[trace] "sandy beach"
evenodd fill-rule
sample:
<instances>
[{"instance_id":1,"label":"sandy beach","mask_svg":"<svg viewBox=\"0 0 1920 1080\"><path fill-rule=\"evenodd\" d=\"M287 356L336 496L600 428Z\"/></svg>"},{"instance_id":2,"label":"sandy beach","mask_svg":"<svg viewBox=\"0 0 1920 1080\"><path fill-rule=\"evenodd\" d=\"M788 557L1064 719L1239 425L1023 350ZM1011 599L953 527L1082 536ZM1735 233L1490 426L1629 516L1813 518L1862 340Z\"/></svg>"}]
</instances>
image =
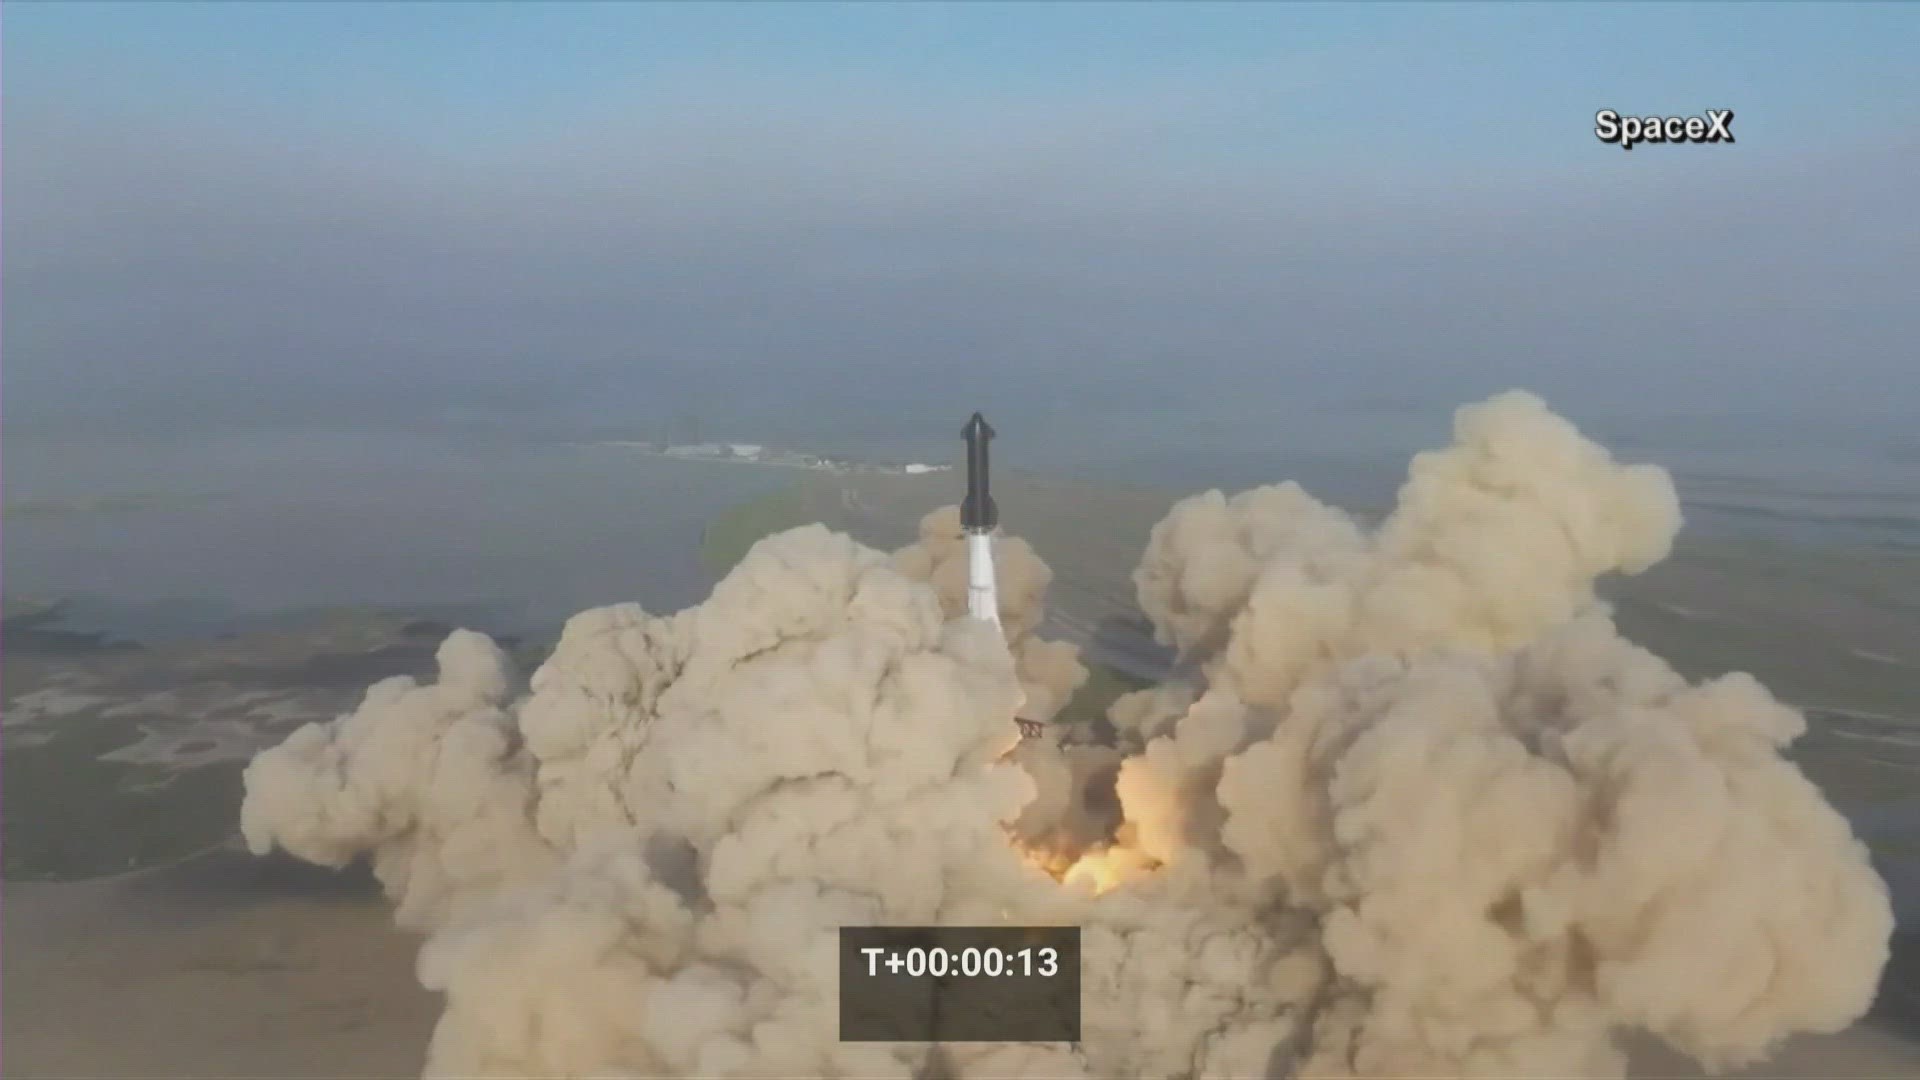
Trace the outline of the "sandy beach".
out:
<instances>
[{"instance_id":1,"label":"sandy beach","mask_svg":"<svg viewBox=\"0 0 1920 1080\"><path fill-rule=\"evenodd\" d=\"M336 875L286 859L255 860L232 844L174 866L88 882L8 884L4 894L0 1066L7 1076L104 1080L117 1077L392 1078L417 1076L439 1002L412 977L417 940L393 928L385 906L367 878Z\"/></svg>"}]
</instances>

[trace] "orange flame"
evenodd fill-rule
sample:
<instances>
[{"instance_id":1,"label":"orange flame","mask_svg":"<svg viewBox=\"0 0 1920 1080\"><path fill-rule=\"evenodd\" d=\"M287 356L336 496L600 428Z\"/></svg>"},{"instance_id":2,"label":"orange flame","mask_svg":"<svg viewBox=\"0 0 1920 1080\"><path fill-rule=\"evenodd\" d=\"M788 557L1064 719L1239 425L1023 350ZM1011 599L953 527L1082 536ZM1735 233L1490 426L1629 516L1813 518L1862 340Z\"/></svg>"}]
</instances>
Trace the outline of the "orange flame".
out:
<instances>
[{"instance_id":1,"label":"orange flame","mask_svg":"<svg viewBox=\"0 0 1920 1080\"><path fill-rule=\"evenodd\" d=\"M1108 848L1089 851L1072 864L1060 878L1063 884L1077 888L1090 888L1094 895L1102 895L1121 884L1122 860L1118 857L1121 853L1116 849Z\"/></svg>"}]
</instances>

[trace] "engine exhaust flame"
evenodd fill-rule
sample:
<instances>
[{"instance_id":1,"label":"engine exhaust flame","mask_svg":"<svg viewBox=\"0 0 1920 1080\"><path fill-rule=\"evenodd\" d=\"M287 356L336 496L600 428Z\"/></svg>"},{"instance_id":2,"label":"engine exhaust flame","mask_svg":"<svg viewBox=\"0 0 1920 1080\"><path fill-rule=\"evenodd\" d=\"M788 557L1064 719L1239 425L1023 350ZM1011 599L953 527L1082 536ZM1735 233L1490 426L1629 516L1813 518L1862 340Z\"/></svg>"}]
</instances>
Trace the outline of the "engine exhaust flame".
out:
<instances>
[{"instance_id":1,"label":"engine exhaust flame","mask_svg":"<svg viewBox=\"0 0 1920 1080\"><path fill-rule=\"evenodd\" d=\"M1069 888L1088 890L1095 896L1102 895L1118 887L1131 876L1149 873L1156 868L1156 864L1138 853L1110 847L1087 852L1071 864L1060 878L1061 882Z\"/></svg>"}]
</instances>

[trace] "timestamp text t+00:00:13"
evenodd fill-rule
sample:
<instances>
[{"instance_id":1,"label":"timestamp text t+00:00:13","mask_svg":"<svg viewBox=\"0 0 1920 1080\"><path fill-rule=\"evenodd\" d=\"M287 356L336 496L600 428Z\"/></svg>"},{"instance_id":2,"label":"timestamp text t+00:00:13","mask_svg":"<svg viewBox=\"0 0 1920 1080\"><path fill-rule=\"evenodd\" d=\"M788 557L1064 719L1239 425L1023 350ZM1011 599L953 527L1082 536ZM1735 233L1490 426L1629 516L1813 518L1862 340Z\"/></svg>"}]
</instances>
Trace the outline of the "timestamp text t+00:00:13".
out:
<instances>
[{"instance_id":1,"label":"timestamp text t+00:00:13","mask_svg":"<svg viewBox=\"0 0 1920 1080\"><path fill-rule=\"evenodd\" d=\"M891 974L899 974L904 969L909 976L943 978L954 975L971 978L1011 976L1053 978L1059 971L1058 952L1053 948L1025 948L1010 953L996 948L965 948L956 955L950 950L938 947L928 948L914 947L900 951L865 946L860 952L866 957L869 976L877 976L883 966Z\"/></svg>"}]
</instances>

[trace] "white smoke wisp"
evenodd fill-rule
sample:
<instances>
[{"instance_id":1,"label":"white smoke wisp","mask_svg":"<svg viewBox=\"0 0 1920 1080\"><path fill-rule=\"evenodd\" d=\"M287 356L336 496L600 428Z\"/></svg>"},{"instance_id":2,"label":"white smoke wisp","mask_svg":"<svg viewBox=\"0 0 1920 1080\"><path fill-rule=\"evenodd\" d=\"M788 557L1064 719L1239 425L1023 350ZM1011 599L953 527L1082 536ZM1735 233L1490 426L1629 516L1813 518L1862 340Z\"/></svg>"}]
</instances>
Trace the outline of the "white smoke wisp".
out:
<instances>
[{"instance_id":1,"label":"white smoke wisp","mask_svg":"<svg viewBox=\"0 0 1920 1080\"><path fill-rule=\"evenodd\" d=\"M1042 640L1036 633L1045 616L1045 596L1052 579L1052 570L1023 538L995 536L993 544L997 591L1003 631L1015 661L1026 700L1020 711L1025 718L1045 722L1053 719L1089 677L1086 667L1080 662L1078 647L1070 642ZM893 564L903 575L932 585L948 618L960 618L967 613L968 553L958 505L936 508L920 521L918 541L894 554Z\"/></svg>"},{"instance_id":2,"label":"white smoke wisp","mask_svg":"<svg viewBox=\"0 0 1920 1080\"><path fill-rule=\"evenodd\" d=\"M963 552L951 510L928 516L919 543L890 557L814 525L761 541L703 605L663 618L627 604L579 614L522 695L504 655L481 635L458 633L443 645L438 683L382 682L352 716L299 731L249 766L243 824L249 843L335 866L366 853L407 923L429 931L419 973L448 1000L426 1062L432 1076L1610 1076L1623 1070L1618 1035L1644 1029L1715 1069L1761 1059L1787 1034L1843 1028L1869 1006L1893 925L1886 891L1845 821L1781 752L1804 722L1744 674L1694 686L1617 634L1593 583L1664 558L1680 523L1672 484L1660 469L1620 465L1532 396L1511 393L1460 411L1454 446L1417 457L1395 512L1371 530L1292 485L1185 500L1154 531L1136 578L1142 608L1203 675L1124 697L1110 711L1117 746L1022 744L1012 720L1019 701L1052 716L1087 676L1072 646L1036 638L1049 571L1021 541L998 541L1005 640L963 615ZM927 1047L837 1043L835 931L841 924L1082 924L1084 1041L1078 1046ZM1096 775L1118 768L1119 827L1111 836L1082 802Z\"/></svg>"}]
</instances>

